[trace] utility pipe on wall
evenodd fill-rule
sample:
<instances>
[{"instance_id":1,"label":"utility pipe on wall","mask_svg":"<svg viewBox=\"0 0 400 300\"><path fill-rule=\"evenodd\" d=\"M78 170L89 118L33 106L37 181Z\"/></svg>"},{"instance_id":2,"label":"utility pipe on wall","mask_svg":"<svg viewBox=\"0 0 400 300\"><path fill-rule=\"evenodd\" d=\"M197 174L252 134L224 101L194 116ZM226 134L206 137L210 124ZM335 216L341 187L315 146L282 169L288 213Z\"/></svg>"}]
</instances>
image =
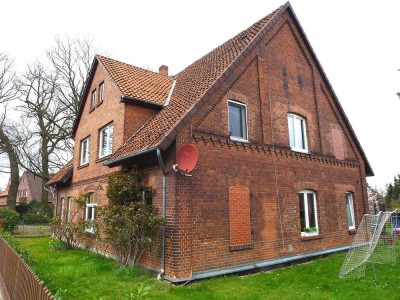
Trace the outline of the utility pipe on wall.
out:
<instances>
[{"instance_id":1,"label":"utility pipe on wall","mask_svg":"<svg viewBox=\"0 0 400 300\"><path fill-rule=\"evenodd\" d=\"M167 172L161 156L161 151L158 147L157 150L157 156L160 166L161 169L163 173L163 183L162 204L162 217L163 221L162 230L162 245L161 264L161 268L160 272L157 277L158 280L162 279L163 276L165 272L165 238L166 216L166 180Z\"/></svg>"}]
</instances>

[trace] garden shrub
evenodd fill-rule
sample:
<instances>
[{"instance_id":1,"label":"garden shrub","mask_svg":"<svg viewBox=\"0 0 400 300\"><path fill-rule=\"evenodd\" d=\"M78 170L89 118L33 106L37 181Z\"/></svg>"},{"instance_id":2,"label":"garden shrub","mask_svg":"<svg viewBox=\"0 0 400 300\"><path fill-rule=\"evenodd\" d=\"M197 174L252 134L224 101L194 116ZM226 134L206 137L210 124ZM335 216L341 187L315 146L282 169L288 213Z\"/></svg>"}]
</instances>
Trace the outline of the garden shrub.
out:
<instances>
[{"instance_id":1,"label":"garden shrub","mask_svg":"<svg viewBox=\"0 0 400 300\"><path fill-rule=\"evenodd\" d=\"M21 204L16 207L16 209L20 214L20 223L25 224L45 224L49 223L53 215L53 210L52 206L47 203L43 203L37 200L33 200L28 204Z\"/></svg>"},{"instance_id":2,"label":"garden shrub","mask_svg":"<svg viewBox=\"0 0 400 300\"><path fill-rule=\"evenodd\" d=\"M109 200L109 204L98 209L99 213L98 228L101 228L105 236L105 241L115 249L117 258L117 262L121 265L126 265L130 263L136 264L139 260L144 250L149 249L154 238L158 233L162 223L162 219L155 213L153 206L147 204L143 196L146 189L141 183L144 175L135 168L128 172L119 171L109 175L107 189L107 196Z\"/></svg>"},{"instance_id":3,"label":"garden shrub","mask_svg":"<svg viewBox=\"0 0 400 300\"><path fill-rule=\"evenodd\" d=\"M0 210L0 218L2 221L2 229L9 232L13 233L17 228L19 220L20 215L17 212L6 207L1 207Z\"/></svg>"},{"instance_id":4,"label":"garden shrub","mask_svg":"<svg viewBox=\"0 0 400 300\"><path fill-rule=\"evenodd\" d=\"M10 232L4 231L5 230L0 230L0 234L9 245L13 248L16 253L20 255L25 262L28 263L32 262L32 259L30 259L28 250L20 248L20 243L14 239Z\"/></svg>"}]
</instances>

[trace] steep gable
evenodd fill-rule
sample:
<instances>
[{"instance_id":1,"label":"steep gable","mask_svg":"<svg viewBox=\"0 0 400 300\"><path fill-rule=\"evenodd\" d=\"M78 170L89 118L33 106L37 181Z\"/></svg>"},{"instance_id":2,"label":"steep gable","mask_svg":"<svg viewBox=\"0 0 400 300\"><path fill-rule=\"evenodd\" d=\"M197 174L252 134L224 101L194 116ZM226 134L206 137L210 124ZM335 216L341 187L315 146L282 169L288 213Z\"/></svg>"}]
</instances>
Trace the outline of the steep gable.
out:
<instances>
[{"instance_id":1,"label":"steep gable","mask_svg":"<svg viewBox=\"0 0 400 300\"><path fill-rule=\"evenodd\" d=\"M111 158L107 164L111 165L129 156L133 153L141 152L153 147L160 147L165 150L173 140L178 131L187 120L198 110L194 105L201 105L202 99L207 95L207 91L216 89L219 85L216 81L224 74L229 74L229 68L239 57L243 57L248 51L249 45L254 43L260 33L267 28L267 25L272 26L271 21L273 18L283 13L284 5L233 38L229 40L192 64L185 69L176 76L176 85L174 89L170 103L161 111L146 123L141 129L134 133L131 137Z\"/></svg>"},{"instance_id":2,"label":"steep gable","mask_svg":"<svg viewBox=\"0 0 400 300\"><path fill-rule=\"evenodd\" d=\"M324 81L333 97L338 109L337 113L344 122L347 131L354 142L365 164L365 171L367 175L373 175L373 171L343 110L308 40L289 3L287 3L222 45L218 47L188 67L176 76L176 85L169 105L164 108L130 137L121 148L117 150L106 164L112 166L129 157L147 150L158 147L164 150L171 144L180 130L208 99L221 84L223 79L229 77L234 69L251 51L278 20L283 13L288 11L292 17L315 63L316 67L322 75Z\"/></svg>"},{"instance_id":3,"label":"steep gable","mask_svg":"<svg viewBox=\"0 0 400 300\"><path fill-rule=\"evenodd\" d=\"M137 67L109 58L100 55L96 55L93 61L88 81L85 86L85 90L82 96L78 115L75 121L73 129L73 137L74 137L86 103L90 90L91 85L97 69L100 66L104 68L105 72L110 78L113 83L120 94L121 101L140 103L145 105L149 105L161 108L167 99L173 82L173 78L167 76Z\"/></svg>"}]
</instances>

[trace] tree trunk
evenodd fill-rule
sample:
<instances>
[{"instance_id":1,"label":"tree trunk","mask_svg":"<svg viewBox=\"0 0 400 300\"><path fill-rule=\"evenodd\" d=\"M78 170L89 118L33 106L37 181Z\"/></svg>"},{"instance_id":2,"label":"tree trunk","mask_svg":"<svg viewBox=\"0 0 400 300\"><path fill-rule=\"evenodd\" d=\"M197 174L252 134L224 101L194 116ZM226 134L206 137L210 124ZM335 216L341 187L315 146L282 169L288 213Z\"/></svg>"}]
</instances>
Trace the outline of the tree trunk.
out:
<instances>
[{"instance_id":1,"label":"tree trunk","mask_svg":"<svg viewBox=\"0 0 400 300\"><path fill-rule=\"evenodd\" d=\"M19 184L19 174L18 159L10 140L4 130L0 126L0 147L8 156L10 168L10 186L8 192L7 202L6 203L8 208L15 210L16 206L16 200Z\"/></svg>"}]
</instances>

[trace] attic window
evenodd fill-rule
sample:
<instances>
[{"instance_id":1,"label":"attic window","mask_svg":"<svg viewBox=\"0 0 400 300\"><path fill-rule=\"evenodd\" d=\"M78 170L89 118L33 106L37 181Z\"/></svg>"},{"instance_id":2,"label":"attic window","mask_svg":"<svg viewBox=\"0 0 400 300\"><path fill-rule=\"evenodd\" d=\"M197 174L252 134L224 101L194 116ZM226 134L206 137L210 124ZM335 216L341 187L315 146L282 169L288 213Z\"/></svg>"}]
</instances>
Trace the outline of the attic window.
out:
<instances>
[{"instance_id":1,"label":"attic window","mask_svg":"<svg viewBox=\"0 0 400 300\"><path fill-rule=\"evenodd\" d=\"M96 103L96 90L94 90L92 91L91 100L91 109L93 109L95 107Z\"/></svg>"},{"instance_id":2,"label":"attic window","mask_svg":"<svg viewBox=\"0 0 400 300\"><path fill-rule=\"evenodd\" d=\"M229 135L232 140L244 141L248 141L247 135L248 137L247 126L247 106L241 103L228 100L229 124Z\"/></svg>"},{"instance_id":3,"label":"attic window","mask_svg":"<svg viewBox=\"0 0 400 300\"><path fill-rule=\"evenodd\" d=\"M104 99L104 82L102 82L99 86L99 103L102 103Z\"/></svg>"}]
</instances>

